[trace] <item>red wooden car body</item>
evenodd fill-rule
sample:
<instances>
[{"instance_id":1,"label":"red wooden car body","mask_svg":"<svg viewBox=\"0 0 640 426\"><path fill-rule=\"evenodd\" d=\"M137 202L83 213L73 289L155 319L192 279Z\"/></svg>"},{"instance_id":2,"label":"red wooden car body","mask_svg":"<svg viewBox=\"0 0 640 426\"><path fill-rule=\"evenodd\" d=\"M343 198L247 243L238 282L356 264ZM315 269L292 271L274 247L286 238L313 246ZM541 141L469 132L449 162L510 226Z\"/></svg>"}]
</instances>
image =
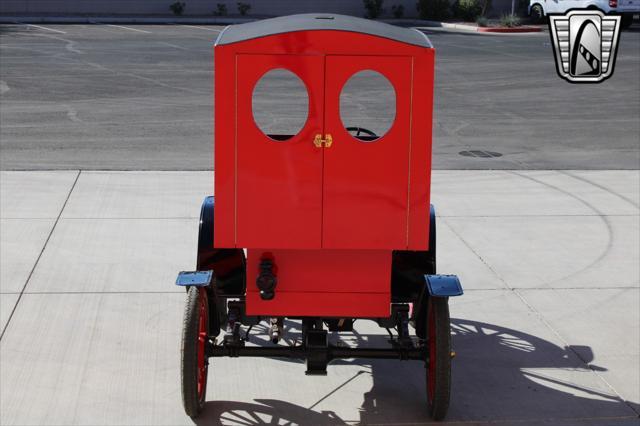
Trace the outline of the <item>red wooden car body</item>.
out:
<instances>
[{"instance_id":1,"label":"red wooden car body","mask_svg":"<svg viewBox=\"0 0 640 426\"><path fill-rule=\"evenodd\" d=\"M396 250L428 251L434 66L434 50L423 33L340 16L300 15L251 25L248 31L240 26L227 28L219 37L215 48L215 248L247 249L246 274L246 315L371 318L389 317L390 313L392 252ZM286 141L276 140L263 133L254 120L252 109L252 92L262 76L273 69L285 69L295 74L305 85L309 100L307 121L298 133ZM386 134L375 141L365 142L355 137L345 129L340 116L340 94L347 80L356 73L364 70L376 71L388 79L395 91L395 120ZM263 259L271 259L277 282L276 296L268 300L262 298L255 284Z\"/></svg>"}]
</instances>

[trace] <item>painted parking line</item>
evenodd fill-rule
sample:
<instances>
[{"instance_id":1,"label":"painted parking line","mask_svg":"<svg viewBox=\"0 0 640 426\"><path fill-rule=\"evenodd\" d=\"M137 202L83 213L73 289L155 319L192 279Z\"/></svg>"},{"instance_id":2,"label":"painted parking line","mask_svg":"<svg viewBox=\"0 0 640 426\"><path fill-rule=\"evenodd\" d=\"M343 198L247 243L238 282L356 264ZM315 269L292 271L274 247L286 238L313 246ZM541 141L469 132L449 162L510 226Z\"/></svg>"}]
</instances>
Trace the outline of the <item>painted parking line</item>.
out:
<instances>
[{"instance_id":1,"label":"painted parking line","mask_svg":"<svg viewBox=\"0 0 640 426\"><path fill-rule=\"evenodd\" d=\"M181 50L185 50L186 51L190 49L184 47L169 43L165 42L158 42L159 44L174 48Z\"/></svg>"},{"instance_id":2,"label":"painted parking line","mask_svg":"<svg viewBox=\"0 0 640 426\"><path fill-rule=\"evenodd\" d=\"M177 24L184 27L186 27L195 28L203 30L211 31L215 32L219 32L223 31L220 29L216 29L199 26L183 24Z\"/></svg>"},{"instance_id":3,"label":"painted parking line","mask_svg":"<svg viewBox=\"0 0 640 426\"><path fill-rule=\"evenodd\" d=\"M106 26L123 29L136 32L145 33L149 34L152 32L148 31L134 28L118 25L110 24L105 24Z\"/></svg>"},{"instance_id":4,"label":"painted parking line","mask_svg":"<svg viewBox=\"0 0 640 426\"><path fill-rule=\"evenodd\" d=\"M23 24L29 27L33 27L49 31L62 34L67 34L67 33L63 31L50 28L42 26L31 24Z\"/></svg>"}]
</instances>

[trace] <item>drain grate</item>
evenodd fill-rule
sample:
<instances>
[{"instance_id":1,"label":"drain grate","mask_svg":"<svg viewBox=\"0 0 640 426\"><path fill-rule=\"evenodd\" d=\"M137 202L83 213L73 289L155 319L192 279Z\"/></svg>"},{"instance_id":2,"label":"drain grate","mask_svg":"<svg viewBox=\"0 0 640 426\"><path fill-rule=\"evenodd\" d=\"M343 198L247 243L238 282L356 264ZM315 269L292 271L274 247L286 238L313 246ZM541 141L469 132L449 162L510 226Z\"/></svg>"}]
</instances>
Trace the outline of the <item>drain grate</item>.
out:
<instances>
[{"instance_id":1,"label":"drain grate","mask_svg":"<svg viewBox=\"0 0 640 426\"><path fill-rule=\"evenodd\" d=\"M486 158L493 158L500 157L503 155L500 153L491 151L481 150L464 150L466 151L461 151L460 150L459 155L467 157Z\"/></svg>"}]
</instances>

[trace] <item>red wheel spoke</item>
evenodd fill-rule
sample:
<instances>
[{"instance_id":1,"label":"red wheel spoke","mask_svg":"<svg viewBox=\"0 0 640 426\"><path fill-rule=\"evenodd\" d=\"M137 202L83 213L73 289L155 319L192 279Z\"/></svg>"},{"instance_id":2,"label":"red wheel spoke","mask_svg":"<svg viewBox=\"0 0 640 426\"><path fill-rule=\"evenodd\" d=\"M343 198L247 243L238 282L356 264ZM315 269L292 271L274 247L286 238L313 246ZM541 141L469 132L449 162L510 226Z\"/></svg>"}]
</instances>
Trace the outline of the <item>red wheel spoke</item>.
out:
<instances>
[{"instance_id":1,"label":"red wheel spoke","mask_svg":"<svg viewBox=\"0 0 640 426\"><path fill-rule=\"evenodd\" d=\"M185 310L184 325L182 339L182 360L181 371L183 404L187 415L193 418L197 417L205 405L208 377L208 359L207 346L210 342L209 315L217 315L209 312L208 294L206 288L190 287L188 291L187 304Z\"/></svg>"},{"instance_id":2,"label":"red wheel spoke","mask_svg":"<svg viewBox=\"0 0 640 426\"><path fill-rule=\"evenodd\" d=\"M197 386L198 396L201 397L206 386L207 372L205 350L205 346L207 339L207 331L208 313L206 308L207 306L205 299L207 296L205 290L200 290L200 298L198 332L198 347L197 360L198 364L197 377Z\"/></svg>"}]
</instances>

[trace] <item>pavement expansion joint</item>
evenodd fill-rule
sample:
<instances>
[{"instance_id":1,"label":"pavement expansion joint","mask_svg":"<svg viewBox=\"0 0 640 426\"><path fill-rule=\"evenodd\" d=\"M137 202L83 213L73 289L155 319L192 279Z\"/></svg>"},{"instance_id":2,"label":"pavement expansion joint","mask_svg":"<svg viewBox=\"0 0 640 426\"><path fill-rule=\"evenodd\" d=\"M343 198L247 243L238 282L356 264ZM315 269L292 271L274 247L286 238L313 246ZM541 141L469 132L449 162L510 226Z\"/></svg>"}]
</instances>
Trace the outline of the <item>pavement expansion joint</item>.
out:
<instances>
[{"instance_id":1,"label":"pavement expansion joint","mask_svg":"<svg viewBox=\"0 0 640 426\"><path fill-rule=\"evenodd\" d=\"M57 217L39 253L19 294L18 298L11 311L0 334L0 342L9 326L9 325L18 306L34 272L35 271L51 237L52 236L68 202L82 172L79 169L74 180Z\"/></svg>"},{"instance_id":2,"label":"pavement expansion joint","mask_svg":"<svg viewBox=\"0 0 640 426\"><path fill-rule=\"evenodd\" d=\"M612 392L616 395L616 397L638 416L640 414L629 401L626 400L602 374L597 369L593 368L589 361L584 358L567 340L557 329L553 327L535 307L527 301L525 297L519 291L515 290L513 292L527 307L538 319L549 330L563 343L564 347L571 351L592 373L596 375L601 382Z\"/></svg>"}]
</instances>

